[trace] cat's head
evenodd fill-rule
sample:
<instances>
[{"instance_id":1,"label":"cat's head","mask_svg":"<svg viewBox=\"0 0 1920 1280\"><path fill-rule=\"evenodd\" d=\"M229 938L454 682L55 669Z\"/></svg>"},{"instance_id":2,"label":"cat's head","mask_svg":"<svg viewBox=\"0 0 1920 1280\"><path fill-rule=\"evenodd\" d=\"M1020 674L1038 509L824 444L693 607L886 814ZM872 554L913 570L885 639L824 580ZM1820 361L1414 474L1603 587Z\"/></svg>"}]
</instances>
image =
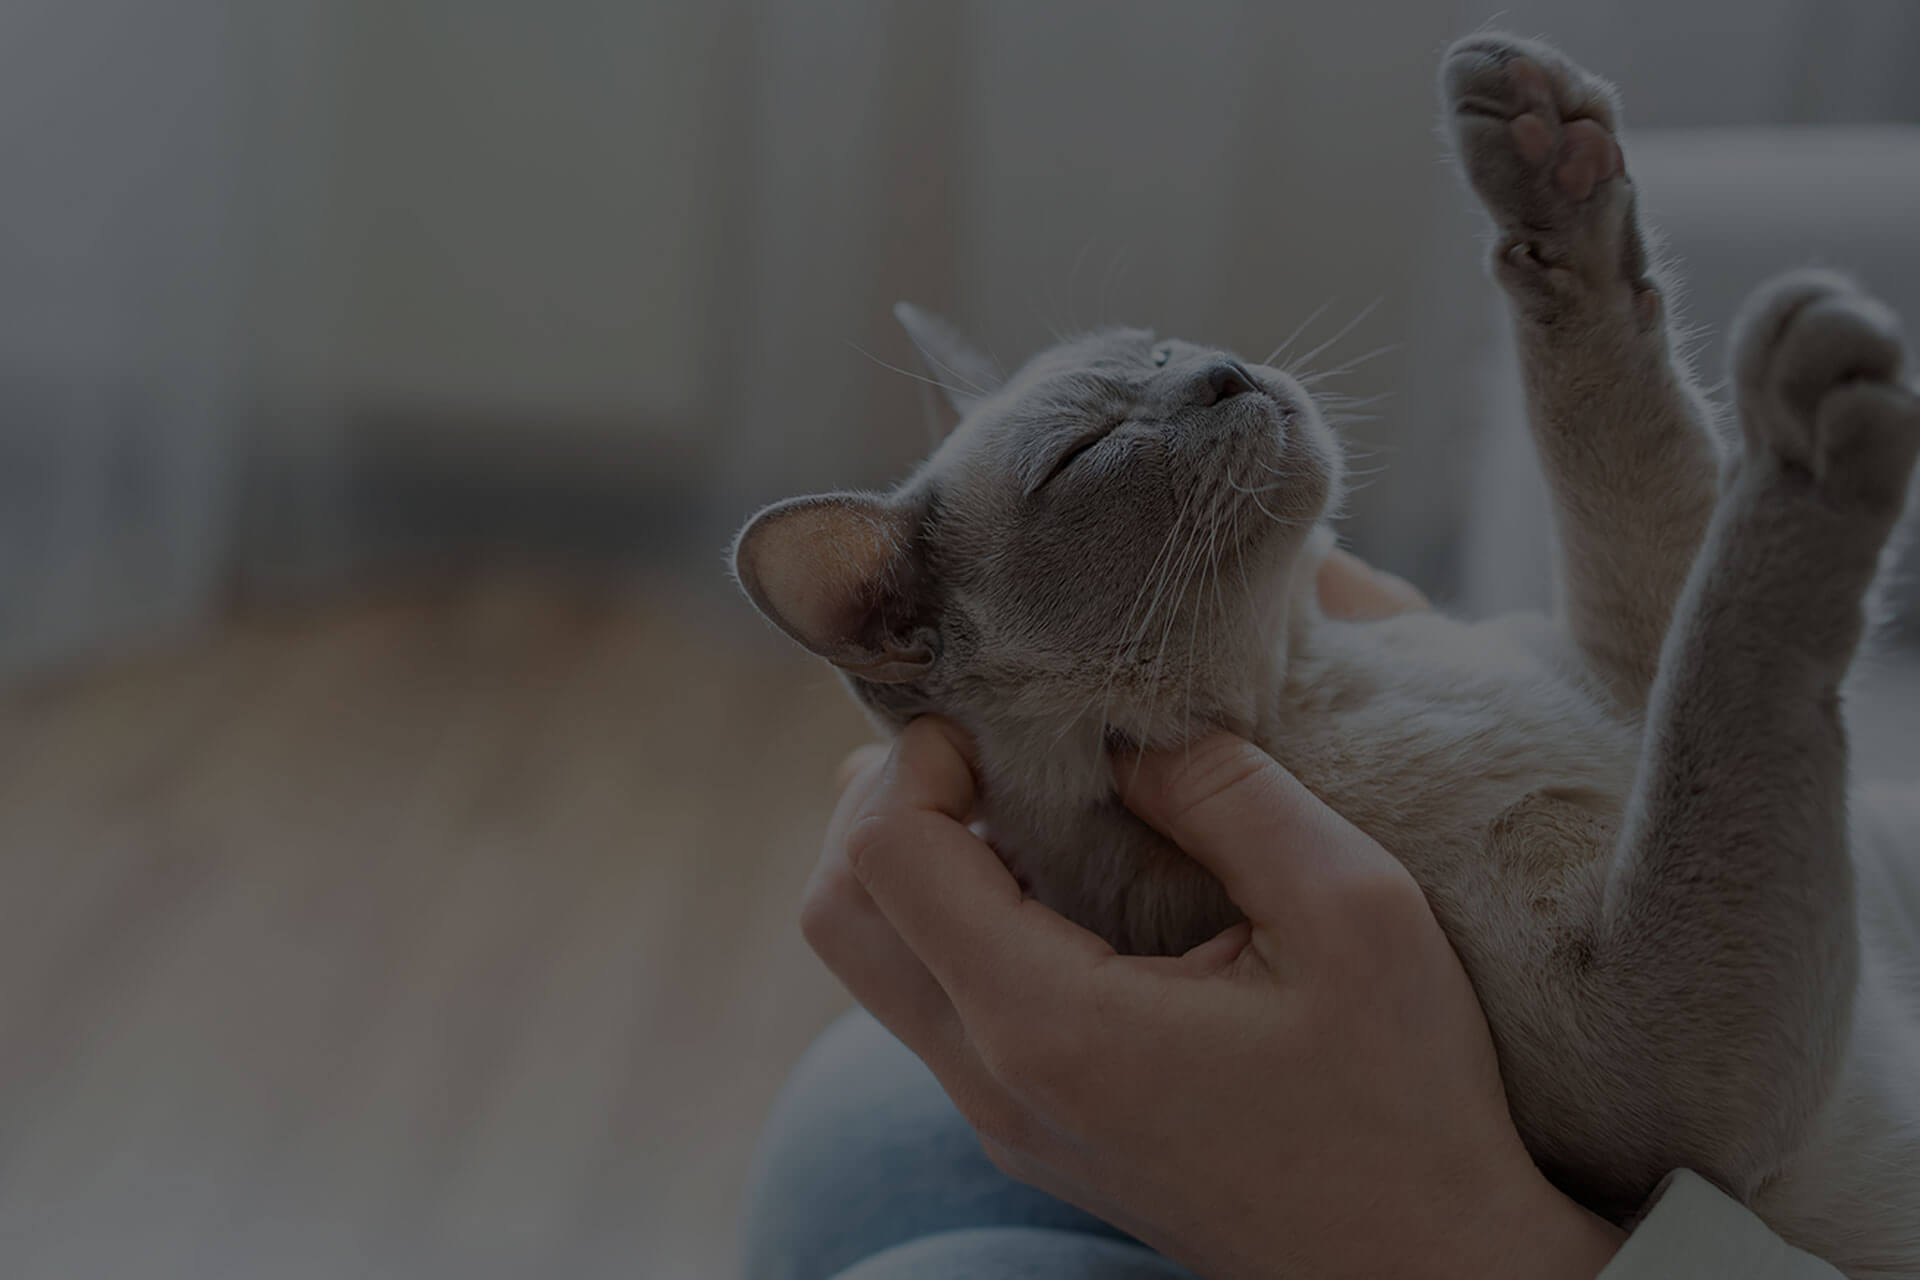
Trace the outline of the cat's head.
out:
<instances>
[{"instance_id":1,"label":"cat's head","mask_svg":"<svg viewBox=\"0 0 1920 1280\"><path fill-rule=\"evenodd\" d=\"M904 483L889 494L839 493L790 499L759 512L740 535L733 554L737 578L760 610L793 639L840 668L865 704L896 725L926 710L950 715L978 734L1051 732L1085 741L1180 742L1207 723L1250 729L1260 691L1272 687L1290 615L1311 606L1312 567L1329 542L1320 524L1341 491L1341 450L1303 386L1287 373L1215 349L1132 329L1104 330L1045 349L1007 380L942 322L903 305L897 313L959 412L958 425Z\"/></svg>"}]
</instances>

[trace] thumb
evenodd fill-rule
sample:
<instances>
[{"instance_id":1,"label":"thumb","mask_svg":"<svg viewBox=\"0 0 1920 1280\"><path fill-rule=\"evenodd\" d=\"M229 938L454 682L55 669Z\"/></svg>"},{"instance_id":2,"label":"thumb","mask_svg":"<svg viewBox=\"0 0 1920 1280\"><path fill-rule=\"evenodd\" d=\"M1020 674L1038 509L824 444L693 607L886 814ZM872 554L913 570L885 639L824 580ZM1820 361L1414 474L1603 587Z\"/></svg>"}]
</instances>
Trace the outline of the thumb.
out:
<instances>
[{"instance_id":1,"label":"thumb","mask_svg":"<svg viewBox=\"0 0 1920 1280\"><path fill-rule=\"evenodd\" d=\"M1236 905L1258 926L1296 927L1320 917L1322 907L1356 876L1370 876L1384 868L1401 869L1386 851L1315 797L1290 773L1252 743L1224 732L1213 732L1182 749L1147 753L1116 764L1116 776L1125 804L1218 878Z\"/></svg>"},{"instance_id":2,"label":"thumb","mask_svg":"<svg viewBox=\"0 0 1920 1280\"><path fill-rule=\"evenodd\" d=\"M1369 565L1349 552L1336 547L1322 560L1316 575L1316 587L1321 608L1331 617L1354 621L1368 621L1432 607L1422 592L1403 579Z\"/></svg>"}]
</instances>

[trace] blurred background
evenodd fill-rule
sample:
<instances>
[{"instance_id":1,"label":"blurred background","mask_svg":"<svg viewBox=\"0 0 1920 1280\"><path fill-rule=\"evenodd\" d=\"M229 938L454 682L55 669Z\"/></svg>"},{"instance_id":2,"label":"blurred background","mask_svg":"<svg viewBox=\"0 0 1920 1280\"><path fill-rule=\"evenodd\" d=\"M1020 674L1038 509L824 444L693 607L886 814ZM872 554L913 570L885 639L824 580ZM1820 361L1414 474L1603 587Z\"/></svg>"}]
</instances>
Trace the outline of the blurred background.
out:
<instances>
[{"instance_id":1,"label":"blurred background","mask_svg":"<svg viewBox=\"0 0 1920 1280\"><path fill-rule=\"evenodd\" d=\"M1899 0L1515 0L1500 7L1408 0L1358 4L605 0L11 0L0 8L0 1248L7 1276L725 1276L755 1129L791 1060L845 999L800 943L793 919L841 757L865 729L825 669L790 652L733 594L721 558L729 533L761 501L900 478L925 444L923 390L888 310L901 297L949 314L1009 368L1060 330L1124 321L1261 353L1296 329L1348 395L1379 398L1352 443L1368 475L1343 532L1355 547L1471 613L1540 601L1548 533L1474 214L1442 156L1431 79L1447 39L1486 22L1548 35L1626 92L1629 167L1688 272L1704 370L1717 382L1717 332L1744 290L1773 269L1814 259L1847 268L1920 317L1920 6ZM1920 699L1896 630L1860 729L1866 770L1901 767Z\"/></svg>"}]
</instances>

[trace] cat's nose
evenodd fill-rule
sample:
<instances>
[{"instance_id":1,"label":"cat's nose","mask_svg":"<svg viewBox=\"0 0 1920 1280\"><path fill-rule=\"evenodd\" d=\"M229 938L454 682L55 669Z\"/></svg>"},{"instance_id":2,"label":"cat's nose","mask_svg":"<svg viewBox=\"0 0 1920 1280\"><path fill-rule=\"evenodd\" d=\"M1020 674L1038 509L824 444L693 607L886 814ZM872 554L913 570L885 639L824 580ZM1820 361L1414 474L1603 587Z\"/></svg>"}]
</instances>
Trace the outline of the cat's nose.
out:
<instances>
[{"instance_id":1,"label":"cat's nose","mask_svg":"<svg viewBox=\"0 0 1920 1280\"><path fill-rule=\"evenodd\" d=\"M1247 369L1236 360L1218 360L1197 373L1193 393L1194 401L1201 407L1210 406L1238 395L1258 390L1258 386Z\"/></svg>"}]
</instances>

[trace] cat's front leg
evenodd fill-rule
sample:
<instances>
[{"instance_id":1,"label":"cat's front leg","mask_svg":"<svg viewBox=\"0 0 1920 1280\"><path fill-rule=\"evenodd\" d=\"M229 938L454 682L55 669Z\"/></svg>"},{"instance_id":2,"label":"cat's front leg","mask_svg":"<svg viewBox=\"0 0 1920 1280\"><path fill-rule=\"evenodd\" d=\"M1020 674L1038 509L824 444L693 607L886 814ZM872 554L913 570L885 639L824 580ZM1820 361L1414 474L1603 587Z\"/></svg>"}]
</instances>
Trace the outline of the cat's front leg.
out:
<instances>
[{"instance_id":1,"label":"cat's front leg","mask_svg":"<svg viewBox=\"0 0 1920 1280\"><path fill-rule=\"evenodd\" d=\"M1663 287L1643 233L1617 135L1618 107L1613 89L1543 44L1489 32L1456 42L1445 58L1440 85L1457 159L1496 226L1493 272L1508 296L1532 429L1554 502L1558 540L1559 610L1575 642L1623 705L1638 711L1650 687L1673 606L1713 507L1717 462L1706 403L1673 348Z\"/></svg>"},{"instance_id":2,"label":"cat's front leg","mask_svg":"<svg viewBox=\"0 0 1920 1280\"><path fill-rule=\"evenodd\" d=\"M1559 992L1539 996L1567 1049L1558 1069L1577 1096L1610 1099L1567 1146L1615 1153L1621 1193L1645 1192L1645 1180L1684 1164L1747 1194L1803 1141L1842 1064L1859 961L1847 811L1847 753L1838 693L1863 631L1863 600L1902 504L1920 441L1920 399L1899 381L1902 350L1897 324L1888 310L1833 275L1801 271L1760 289L1735 328L1733 371L1744 443L1680 601L1651 698L1634 794L1604 887L1597 928L1564 937L1554 966ZM1531 1121L1550 1130L1559 1121L1543 1113Z\"/></svg>"}]
</instances>

